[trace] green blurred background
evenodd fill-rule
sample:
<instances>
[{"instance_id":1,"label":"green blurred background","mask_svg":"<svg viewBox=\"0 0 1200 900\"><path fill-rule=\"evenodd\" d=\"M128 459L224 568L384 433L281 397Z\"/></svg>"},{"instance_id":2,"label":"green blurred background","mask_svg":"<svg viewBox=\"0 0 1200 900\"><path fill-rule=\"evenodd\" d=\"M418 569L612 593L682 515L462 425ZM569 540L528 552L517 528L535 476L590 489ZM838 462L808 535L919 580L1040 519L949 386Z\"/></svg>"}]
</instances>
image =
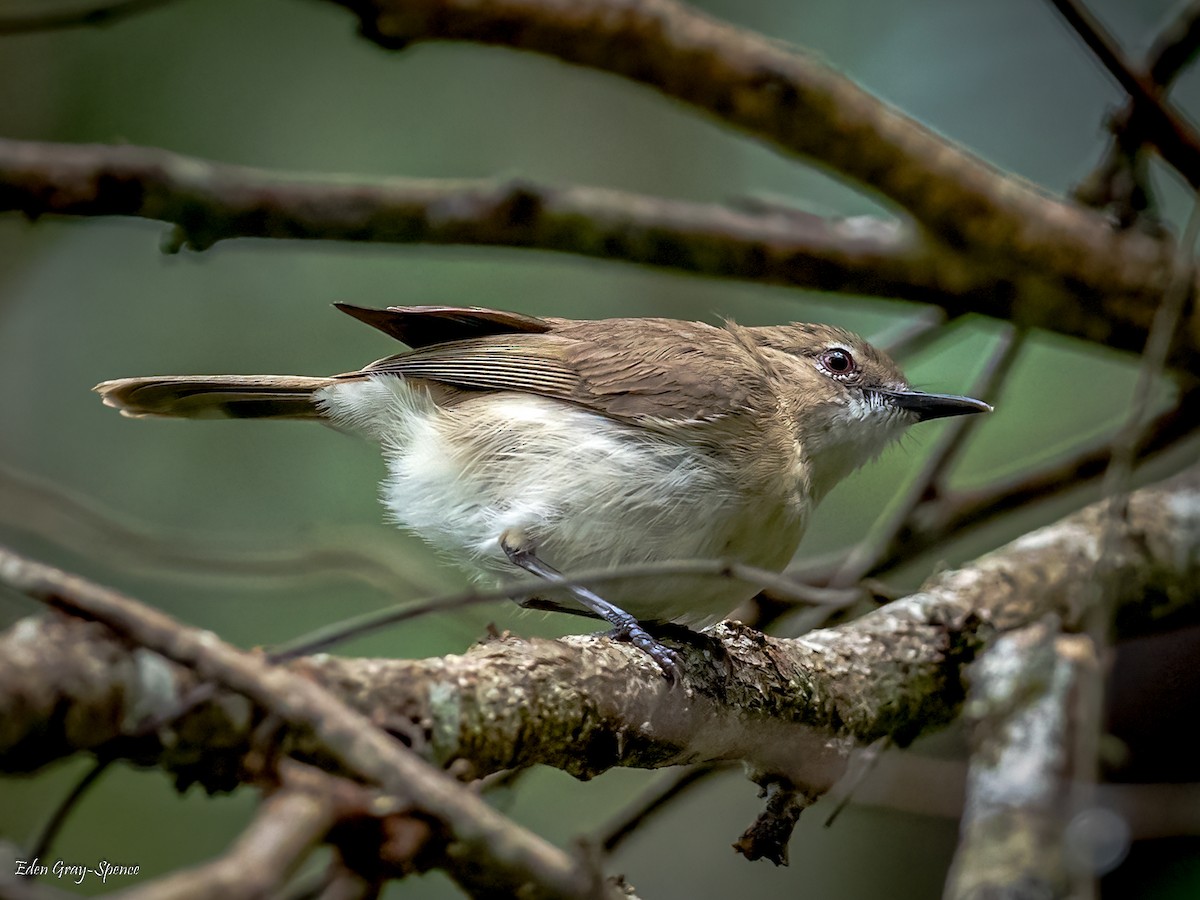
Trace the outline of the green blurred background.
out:
<instances>
[{"instance_id":1,"label":"green blurred background","mask_svg":"<svg viewBox=\"0 0 1200 900\"><path fill-rule=\"evenodd\" d=\"M464 578L382 521L374 490L382 468L374 448L332 431L297 423L129 421L102 407L89 387L106 378L156 373L252 372L322 374L346 370L393 351L384 337L334 312L328 304L470 304L577 317L653 314L757 324L818 319L876 335L918 313L914 305L737 284L531 251L236 240L201 254L161 255L162 223L117 220L28 222L0 216L0 461L10 486L0 520L3 541L131 593L244 646L270 644L340 617L463 585ZM470 45L422 45L391 55L356 37L351 17L327 4L277 1L182 0L114 27L0 39L0 134L18 138L146 144L210 159L289 171L435 177L525 176L550 183L600 185L701 200L764 196L827 215L879 213L869 199L630 83L542 58ZM1092 166L1102 143L1101 120L1119 93L1041 0L726 2L699 4L719 16L810 49L882 97L1002 167L1058 192ZM957 825L932 802L905 810L854 805L827 831L824 804L805 815L791 844L791 869L746 863L727 848L758 811L753 787L736 772L707 783L642 831L612 862L646 897L775 896L925 898L939 896ZM991 417L955 477L975 484L1048 458L1114 427L1131 392L1135 360L1092 346L1040 334L1030 342ZM253 795L179 797L160 773L117 769L89 795L54 847L54 858L140 864L148 877L218 854L254 811ZM535 771L502 804L516 818L561 844L592 831L661 775L621 770L585 785L555 771ZM857 540L917 468L941 425L930 425L835 492L823 505L800 552L811 557ZM578 623L523 615L499 605L433 618L345 646L347 654L420 656L458 652L483 635L487 622L525 634L559 634ZM960 322L905 366L913 381L929 389L968 390L997 332L994 322ZM35 778L0 780L0 836L25 842L88 762L74 759ZM1090 5L1138 55L1172 6L1161 0L1097 0ZM370 584L291 560L296 549L348 546L386 558L394 574ZM1071 507L1065 500L971 535L940 555L949 562L965 559ZM28 496L60 494L130 531L93 526L77 510L56 516ZM458 896L443 877L434 875L392 886L389 897ZM0 594L4 624L32 611L32 605ZM1176 220L1185 201L1170 180L1158 178ZM951 735L917 749L934 757L956 750ZM31 0L0 0L0 13L49 5ZM1174 97L1196 97L1196 79L1185 75Z\"/></svg>"}]
</instances>

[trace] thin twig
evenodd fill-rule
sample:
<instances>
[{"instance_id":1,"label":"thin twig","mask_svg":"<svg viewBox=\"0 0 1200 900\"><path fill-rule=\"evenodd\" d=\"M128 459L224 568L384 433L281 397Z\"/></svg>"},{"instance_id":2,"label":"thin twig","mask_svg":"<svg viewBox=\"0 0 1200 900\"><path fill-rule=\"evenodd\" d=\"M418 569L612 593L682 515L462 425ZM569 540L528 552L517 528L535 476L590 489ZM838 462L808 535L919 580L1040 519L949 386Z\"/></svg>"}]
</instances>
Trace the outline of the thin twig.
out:
<instances>
[{"instance_id":1,"label":"thin twig","mask_svg":"<svg viewBox=\"0 0 1200 900\"><path fill-rule=\"evenodd\" d=\"M119 21L167 4L172 0L111 0L106 2L83 5L60 4L66 8L49 12L10 13L0 16L0 36L24 34L113 24Z\"/></svg>"},{"instance_id":2,"label":"thin twig","mask_svg":"<svg viewBox=\"0 0 1200 900\"><path fill-rule=\"evenodd\" d=\"M272 542L257 546L244 540L215 542L188 531L143 521L74 492L57 483L14 468L0 461L0 524L85 554L108 566L177 583L191 579L211 584L232 582L254 588L282 588L301 581L309 585L326 580L336 583L356 581L395 599L410 597L421 590L403 556L397 553L391 533L373 529L302 529L276 536Z\"/></svg>"},{"instance_id":3,"label":"thin twig","mask_svg":"<svg viewBox=\"0 0 1200 900\"><path fill-rule=\"evenodd\" d=\"M76 783L72 789L57 806L41 833L34 842L31 854L34 858L44 858L48 856L50 848L69 815L75 810L79 802L88 791L109 768L114 761L112 757L105 756L97 760L92 766Z\"/></svg>"},{"instance_id":4,"label":"thin twig","mask_svg":"<svg viewBox=\"0 0 1200 900\"><path fill-rule=\"evenodd\" d=\"M956 459L965 441L980 426L981 416L964 417L948 423L916 476L912 478L903 495L894 503L884 519L876 525L871 534L853 548L829 583L832 588L844 588L857 583L878 566L879 561L894 552L898 536L908 527L914 512L922 502L936 496L943 478ZM972 387L972 395L988 401L993 400L1023 346L1024 331L1009 328L997 339L987 362Z\"/></svg>"},{"instance_id":5,"label":"thin twig","mask_svg":"<svg viewBox=\"0 0 1200 900\"><path fill-rule=\"evenodd\" d=\"M1078 0L1050 0L1055 8L1134 102L1140 115L1144 116L1148 135L1166 161L1184 177L1194 189L1200 188L1200 137L1161 97L1159 87L1141 73L1134 70L1113 38Z\"/></svg>"},{"instance_id":6,"label":"thin twig","mask_svg":"<svg viewBox=\"0 0 1200 900\"><path fill-rule=\"evenodd\" d=\"M1181 5L1175 17L1156 37L1148 54L1145 68L1154 84L1165 91L1200 50L1200 2L1192 0Z\"/></svg>"},{"instance_id":7,"label":"thin twig","mask_svg":"<svg viewBox=\"0 0 1200 900\"><path fill-rule=\"evenodd\" d=\"M683 795L694 787L731 768L730 764L706 763L685 768L682 772L667 775L599 830L595 843L607 853L614 853L636 831L664 809L669 803Z\"/></svg>"},{"instance_id":8,"label":"thin twig","mask_svg":"<svg viewBox=\"0 0 1200 900\"><path fill-rule=\"evenodd\" d=\"M729 579L755 586L778 598L801 604L837 607L847 606L861 599L862 592L854 589L832 589L805 585L779 573L730 560L669 560L573 573L553 586L559 589L569 586L598 586L620 581L669 577L696 576ZM464 608L478 604L531 597L547 592L547 584L543 579L524 578L489 590L470 590L370 612L317 629L305 635L273 648L270 655L271 661L280 662L321 651L358 636L430 613ZM647 590L653 590L653 585L648 583Z\"/></svg>"},{"instance_id":9,"label":"thin twig","mask_svg":"<svg viewBox=\"0 0 1200 900\"><path fill-rule=\"evenodd\" d=\"M1152 390L1165 371L1168 355L1187 301L1194 296L1194 282L1196 267L1193 258L1195 244L1200 233L1200 194L1194 198L1193 209L1180 239L1172 267L1171 277L1155 315L1142 357L1126 420L1114 440L1111 461L1105 477L1105 495L1113 499L1128 493L1134 464L1139 448L1145 443L1149 433L1148 412Z\"/></svg>"},{"instance_id":10,"label":"thin twig","mask_svg":"<svg viewBox=\"0 0 1200 900\"><path fill-rule=\"evenodd\" d=\"M1074 452L1064 459L976 489L962 489L949 492L928 504L922 504L914 514L912 526L897 537L894 550L879 561L868 576L883 577L893 568L942 543L948 537L989 522L1010 511L1077 488L1105 474L1112 456L1112 440L1110 436ZM1137 451L1137 459L1141 460L1163 451L1200 432L1200 388L1184 391L1174 407L1165 411L1152 420ZM807 568L794 574L795 578L822 584L820 572Z\"/></svg>"}]
</instances>

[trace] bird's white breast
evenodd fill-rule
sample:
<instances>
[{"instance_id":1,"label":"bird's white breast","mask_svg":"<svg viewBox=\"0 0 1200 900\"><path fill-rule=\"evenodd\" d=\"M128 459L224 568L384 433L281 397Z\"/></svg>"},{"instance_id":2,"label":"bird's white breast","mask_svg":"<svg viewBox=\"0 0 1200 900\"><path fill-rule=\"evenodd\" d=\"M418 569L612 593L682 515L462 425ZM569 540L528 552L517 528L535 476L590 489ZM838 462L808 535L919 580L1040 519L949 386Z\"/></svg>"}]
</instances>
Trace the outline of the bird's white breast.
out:
<instances>
[{"instance_id":1,"label":"bird's white breast","mask_svg":"<svg viewBox=\"0 0 1200 900\"><path fill-rule=\"evenodd\" d=\"M381 488L382 501L396 521L475 570L508 577L518 574L499 546L499 536L516 528L532 539L539 557L566 573L667 559L732 558L778 570L788 563L804 527L786 498L749 497L727 465L701 450L563 402L521 393L489 393L467 398L447 409L434 404L426 389L391 375L341 382L323 390L318 399L335 424L362 432L380 442L389 473ZM640 619L708 622L724 616L755 592L754 587L722 579L689 577L624 582L597 588L599 593Z\"/></svg>"}]
</instances>

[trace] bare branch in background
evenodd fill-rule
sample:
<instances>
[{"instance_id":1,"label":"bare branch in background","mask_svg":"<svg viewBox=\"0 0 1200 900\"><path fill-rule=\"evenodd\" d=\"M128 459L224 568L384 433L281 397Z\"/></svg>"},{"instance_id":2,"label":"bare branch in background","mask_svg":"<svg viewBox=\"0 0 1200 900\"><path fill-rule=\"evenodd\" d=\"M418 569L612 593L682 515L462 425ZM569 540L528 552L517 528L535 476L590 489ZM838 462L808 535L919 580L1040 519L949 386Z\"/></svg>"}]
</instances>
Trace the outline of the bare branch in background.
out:
<instances>
[{"instance_id":1,"label":"bare branch in background","mask_svg":"<svg viewBox=\"0 0 1200 900\"><path fill-rule=\"evenodd\" d=\"M830 581L830 587L845 587L856 583L878 567L879 561L895 554L898 536L906 531L918 506L937 497L943 489L946 476L967 439L979 426L980 419L963 418L950 423L945 429L920 470L884 520L876 524L872 534L855 546ZM1018 356L1023 345L1024 333L1010 329L999 338L985 367L970 390L970 395L993 403L1000 387Z\"/></svg>"},{"instance_id":2,"label":"bare branch in background","mask_svg":"<svg viewBox=\"0 0 1200 900\"><path fill-rule=\"evenodd\" d=\"M302 787L284 787L265 800L260 806L253 820L224 855L203 865L179 870L131 889L124 894L127 900L235 900L279 895L287 881L297 868L322 841L337 821L336 797L331 789L320 790L308 785Z\"/></svg>"},{"instance_id":3,"label":"bare branch in background","mask_svg":"<svg viewBox=\"0 0 1200 900\"><path fill-rule=\"evenodd\" d=\"M859 219L829 220L799 212L746 213L722 206L656 198L598 188L541 186L530 182L458 182L393 179L359 182L302 178L189 158L155 149L126 146L45 144L0 139L0 208L30 215L138 216L178 224L183 241L203 248L220 239L237 236L525 247L641 263L696 273L844 293L920 300L940 306L952 317L973 311L1133 351L1141 350L1154 310L1140 297L1162 293L1160 259L1169 250L1145 235L1128 234L1096 253L1117 268L1097 275L1103 283L1088 294L1088 274L1076 271L1067 283L1021 271L1011 254L973 259L901 223ZM1178 337L1171 362L1200 373L1200 309L1192 308ZM1037 195L1043 207L1029 213L1040 223L1055 218L1056 201ZM1065 243L1057 245L1064 253L1075 252Z\"/></svg>"},{"instance_id":4,"label":"bare branch in background","mask_svg":"<svg viewBox=\"0 0 1200 900\"><path fill-rule=\"evenodd\" d=\"M1071 453L1062 459L978 488L953 490L919 505L911 517L910 524L897 535L892 552L882 558L868 575L879 576L945 541L948 537L989 521L1028 504L1062 494L1104 474L1112 457L1112 438L1108 437ZM1145 437L1136 452L1136 459L1143 460L1196 434L1200 426L1200 389L1185 392L1173 407L1155 417L1148 425Z\"/></svg>"},{"instance_id":5,"label":"bare branch in background","mask_svg":"<svg viewBox=\"0 0 1200 900\"><path fill-rule=\"evenodd\" d=\"M470 0L331 0L358 15L363 35L385 47L400 49L422 40L465 40L529 50L638 81L770 143L786 153L814 161L861 189L899 206L949 247L970 251L982 266L1002 266L1009 273L1035 274L1079 292L1127 299L1160 294L1161 245L1143 234L1114 233L1104 217L1047 196L1020 179L1011 178L869 94L844 77L802 52L693 10L673 0L584 0L566 4L549 0L497 0L481 5ZM1015 322L1038 327L1079 314L1074 302L1049 314L1049 302L1037 313L1020 303Z\"/></svg>"},{"instance_id":6,"label":"bare branch in background","mask_svg":"<svg viewBox=\"0 0 1200 900\"><path fill-rule=\"evenodd\" d=\"M393 598L406 598L423 588L396 549L394 533L364 528L310 529L277 535L257 548L244 539L217 541L208 536L163 527L160 523L142 521L46 480L0 462L0 525L15 532L31 534L107 565L177 584L187 580L283 589L301 582L308 584L358 582Z\"/></svg>"},{"instance_id":7,"label":"bare branch in background","mask_svg":"<svg viewBox=\"0 0 1200 900\"><path fill-rule=\"evenodd\" d=\"M706 783L714 776L729 770L729 766L716 763L706 763L685 768L682 772L668 774L608 823L600 829L596 844L606 852L613 853L638 830L669 804L698 785Z\"/></svg>"},{"instance_id":8,"label":"bare branch in background","mask_svg":"<svg viewBox=\"0 0 1200 900\"><path fill-rule=\"evenodd\" d=\"M966 710L972 750L966 806L960 827L961 835L945 896L956 900L1016 892L1026 896L1087 896L1073 888L1077 876L1090 880L1093 873L1073 869L1066 837L1071 819L1087 810L1077 792L1074 779L1090 779L1092 773L1075 771L1073 749L1081 733L1094 735L1099 704L1100 668L1093 643L1087 636L1059 634L1057 617L1052 616L1002 636L971 668Z\"/></svg>"},{"instance_id":9,"label":"bare branch in background","mask_svg":"<svg viewBox=\"0 0 1200 900\"><path fill-rule=\"evenodd\" d=\"M1160 93L1161 83L1156 83L1131 65L1114 39L1079 0L1049 0L1059 13L1132 100L1148 140L1156 146L1163 158L1181 174L1194 189L1200 188L1200 136L1165 102Z\"/></svg>"},{"instance_id":10,"label":"bare branch in background","mask_svg":"<svg viewBox=\"0 0 1200 900\"><path fill-rule=\"evenodd\" d=\"M1109 211L1121 227L1130 227L1136 224L1149 224L1141 217L1145 211L1154 212L1145 144L1149 141L1147 125L1133 100L1129 100L1121 109L1110 116L1107 126L1113 138L1101 161L1074 189L1073 196L1085 204ZM1176 16L1157 37L1149 53L1144 67L1150 82L1164 97L1175 79L1200 49L1200 2L1193 0L1180 8Z\"/></svg>"},{"instance_id":11,"label":"bare branch in background","mask_svg":"<svg viewBox=\"0 0 1200 900\"><path fill-rule=\"evenodd\" d=\"M114 24L119 21L165 5L172 0L113 0L95 3L74 3L66 2L52 3L40 2L36 12L32 11L37 0L28 0L29 12L6 12L0 16L0 36L24 34ZM57 7L47 10L46 6Z\"/></svg>"}]
</instances>

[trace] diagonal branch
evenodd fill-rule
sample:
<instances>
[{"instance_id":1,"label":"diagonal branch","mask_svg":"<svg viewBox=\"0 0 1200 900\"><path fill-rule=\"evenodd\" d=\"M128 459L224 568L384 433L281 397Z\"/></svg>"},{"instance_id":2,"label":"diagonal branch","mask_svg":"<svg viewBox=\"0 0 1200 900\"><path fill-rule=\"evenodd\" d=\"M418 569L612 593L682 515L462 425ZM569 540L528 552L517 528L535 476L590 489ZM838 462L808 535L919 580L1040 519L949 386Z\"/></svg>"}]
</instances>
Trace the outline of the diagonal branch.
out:
<instances>
[{"instance_id":1,"label":"diagonal branch","mask_svg":"<svg viewBox=\"0 0 1200 900\"><path fill-rule=\"evenodd\" d=\"M597 889L588 873L559 850L501 815L447 774L433 768L317 684L220 641L213 634L179 625L166 615L112 591L0 548L0 583L75 615L103 622L131 644L157 653L253 700L296 733L313 733L325 759L407 801L446 825L461 853L471 858L469 866L487 869L495 885L539 896L568 898L596 897ZM214 735L205 734L204 743L213 742ZM154 706L162 707L161 694Z\"/></svg>"},{"instance_id":2,"label":"diagonal branch","mask_svg":"<svg viewBox=\"0 0 1200 900\"><path fill-rule=\"evenodd\" d=\"M336 821L335 801L330 792L285 787L266 799L249 825L224 855L205 864L177 871L128 891L123 895L129 900L239 900L282 895L287 880L320 842Z\"/></svg>"},{"instance_id":3,"label":"diagonal branch","mask_svg":"<svg viewBox=\"0 0 1200 900\"><path fill-rule=\"evenodd\" d=\"M1107 127L1113 137L1101 160L1071 192L1074 197L1087 205L1109 211L1121 227L1129 227L1138 222L1144 212L1154 209L1144 147L1147 137L1147 124L1137 105L1130 98L1121 109L1110 116ZM1157 95L1165 96L1175 79L1200 49L1200 2L1189 0L1156 38L1143 66Z\"/></svg>"},{"instance_id":4,"label":"diagonal branch","mask_svg":"<svg viewBox=\"0 0 1200 900\"><path fill-rule=\"evenodd\" d=\"M1135 113L1140 118L1147 137L1158 149L1164 159L1178 171L1194 189L1200 188L1200 139L1193 130L1160 96L1159 85L1131 65L1115 41L1079 0L1049 0L1059 13L1133 101Z\"/></svg>"},{"instance_id":5,"label":"diagonal branch","mask_svg":"<svg viewBox=\"0 0 1200 900\"><path fill-rule=\"evenodd\" d=\"M1113 457L1112 437L1108 437L1096 443L1086 446L1064 458L979 488L954 490L926 500L917 506L905 527L894 536L889 552L883 555L868 574L877 576L938 545L948 538L1028 504L1060 494L1105 474ZM1145 459L1195 435L1200 427L1200 389L1193 388L1185 391L1174 407L1162 413L1149 423L1145 436L1136 450L1136 460Z\"/></svg>"},{"instance_id":6,"label":"diagonal branch","mask_svg":"<svg viewBox=\"0 0 1200 900\"><path fill-rule=\"evenodd\" d=\"M399 49L421 40L467 40L536 52L638 81L766 141L788 153L814 161L859 188L891 201L952 247L978 254L987 262L1035 272L1085 292L1128 294L1162 293L1157 273L1161 252L1158 242L1142 234L1114 233L1102 215L1053 199L1024 182L1011 178L868 93L815 59L777 41L714 19L673 0L387 0L331 0L357 15L363 35L384 47Z\"/></svg>"}]
</instances>

